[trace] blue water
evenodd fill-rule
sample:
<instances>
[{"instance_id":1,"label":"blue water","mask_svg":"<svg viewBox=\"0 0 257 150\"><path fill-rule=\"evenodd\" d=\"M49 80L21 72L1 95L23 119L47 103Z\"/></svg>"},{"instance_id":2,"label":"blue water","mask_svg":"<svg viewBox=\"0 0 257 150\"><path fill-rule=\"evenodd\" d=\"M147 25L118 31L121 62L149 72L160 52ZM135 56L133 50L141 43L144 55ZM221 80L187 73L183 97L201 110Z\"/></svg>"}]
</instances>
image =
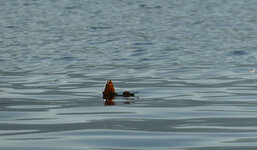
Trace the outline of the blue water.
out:
<instances>
[{"instance_id":1,"label":"blue water","mask_svg":"<svg viewBox=\"0 0 257 150\"><path fill-rule=\"evenodd\" d=\"M132 1L120 0L100 0L96 1L82 0L1 0L0 6L0 150L74 150L97 149L184 149L189 150L210 149L257 149L257 74L248 71L257 66L257 2L246 0L224 0L220 1L212 0L205 1L201 0L165 0L161 1L153 0ZM134 98L114 98L115 105L107 106L102 98L103 87L107 79L111 79L117 91L139 91Z\"/></svg>"}]
</instances>

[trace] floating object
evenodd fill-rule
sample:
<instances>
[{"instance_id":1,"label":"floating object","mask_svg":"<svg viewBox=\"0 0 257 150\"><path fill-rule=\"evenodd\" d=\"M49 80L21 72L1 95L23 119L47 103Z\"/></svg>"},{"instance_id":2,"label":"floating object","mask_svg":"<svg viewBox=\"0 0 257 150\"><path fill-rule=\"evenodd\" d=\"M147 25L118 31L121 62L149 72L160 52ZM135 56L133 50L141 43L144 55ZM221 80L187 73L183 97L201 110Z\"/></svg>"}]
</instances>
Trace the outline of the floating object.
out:
<instances>
[{"instance_id":1,"label":"floating object","mask_svg":"<svg viewBox=\"0 0 257 150\"><path fill-rule=\"evenodd\" d=\"M107 80L105 86L105 88L103 92L103 98L106 99L111 99L115 97L115 90L113 84L111 80Z\"/></svg>"},{"instance_id":2,"label":"floating object","mask_svg":"<svg viewBox=\"0 0 257 150\"><path fill-rule=\"evenodd\" d=\"M255 67L254 69L250 70L247 71L250 73L255 73L256 71Z\"/></svg>"},{"instance_id":3,"label":"floating object","mask_svg":"<svg viewBox=\"0 0 257 150\"><path fill-rule=\"evenodd\" d=\"M133 92L125 91L121 94L115 93L115 89L111 80L107 80L105 86L105 88L103 92L103 98L106 99L114 99L116 95L117 96L130 97L135 95Z\"/></svg>"},{"instance_id":4,"label":"floating object","mask_svg":"<svg viewBox=\"0 0 257 150\"><path fill-rule=\"evenodd\" d=\"M115 89L111 80L107 80L105 86L103 93L103 99L105 99L105 105L115 105L115 101L113 99L118 96L127 97L135 96L135 93L138 93L136 92L132 93L134 92L125 91L120 94L116 93L115 90ZM131 102L124 102L125 104L129 104Z\"/></svg>"},{"instance_id":5,"label":"floating object","mask_svg":"<svg viewBox=\"0 0 257 150\"><path fill-rule=\"evenodd\" d=\"M129 91L124 91L122 95L122 96L127 97L134 96L134 93L128 92Z\"/></svg>"}]
</instances>

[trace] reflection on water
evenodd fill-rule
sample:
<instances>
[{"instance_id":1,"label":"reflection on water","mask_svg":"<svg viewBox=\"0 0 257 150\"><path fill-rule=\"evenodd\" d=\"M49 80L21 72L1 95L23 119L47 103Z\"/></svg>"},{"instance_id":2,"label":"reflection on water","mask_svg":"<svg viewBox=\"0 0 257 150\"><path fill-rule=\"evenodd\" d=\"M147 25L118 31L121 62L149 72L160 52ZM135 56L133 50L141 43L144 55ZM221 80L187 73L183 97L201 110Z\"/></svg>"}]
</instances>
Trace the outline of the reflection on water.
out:
<instances>
[{"instance_id":1,"label":"reflection on water","mask_svg":"<svg viewBox=\"0 0 257 150\"><path fill-rule=\"evenodd\" d=\"M186 1L97 1L45 1L41 0L13 1L3 0L0 6L0 50L1 54L0 61L0 149L21 150L43 149L55 150L114 149L253 149L257 148L257 103L256 99L257 77L253 70L256 65L256 35L257 31L255 11L257 3L250 1L205 1L195 0L190 2ZM112 99L105 100L102 96L103 87L107 79L113 80L117 91L139 91L135 97L116 97Z\"/></svg>"}]
</instances>

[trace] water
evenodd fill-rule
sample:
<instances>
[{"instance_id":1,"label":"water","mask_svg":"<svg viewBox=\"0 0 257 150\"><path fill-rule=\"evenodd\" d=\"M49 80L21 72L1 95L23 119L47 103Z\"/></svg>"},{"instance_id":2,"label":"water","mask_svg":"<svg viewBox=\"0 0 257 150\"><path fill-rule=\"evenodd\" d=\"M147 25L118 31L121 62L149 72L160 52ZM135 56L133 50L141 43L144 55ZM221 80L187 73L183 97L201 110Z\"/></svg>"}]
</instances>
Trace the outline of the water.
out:
<instances>
[{"instance_id":1,"label":"water","mask_svg":"<svg viewBox=\"0 0 257 150\"><path fill-rule=\"evenodd\" d=\"M211 149L257 149L257 74L247 72L257 66L257 25L256 15L257 2L247 0L224 0L220 1L212 0L207 1L197 0L188 1L166 0L129 1L121 0L117 1L107 0L92 1L48 0L1 0L0 5L0 140L0 148L11 150L65 150L104 149L184 149L188 150ZM117 91L139 91L134 98L114 98L115 105L105 106L102 96L103 87L107 79L112 79Z\"/></svg>"}]
</instances>

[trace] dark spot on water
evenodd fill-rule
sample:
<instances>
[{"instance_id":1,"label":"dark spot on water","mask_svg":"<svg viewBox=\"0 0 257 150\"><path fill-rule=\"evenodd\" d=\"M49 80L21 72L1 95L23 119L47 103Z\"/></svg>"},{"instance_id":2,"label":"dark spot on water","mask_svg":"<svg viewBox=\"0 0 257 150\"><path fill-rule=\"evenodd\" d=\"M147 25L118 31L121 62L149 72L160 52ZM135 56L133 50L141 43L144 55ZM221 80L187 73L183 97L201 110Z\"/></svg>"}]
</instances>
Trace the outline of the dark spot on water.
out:
<instances>
[{"instance_id":1,"label":"dark spot on water","mask_svg":"<svg viewBox=\"0 0 257 150\"><path fill-rule=\"evenodd\" d=\"M11 25L10 26L6 26L6 28L10 28L11 29L16 27Z\"/></svg>"},{"instance_id":2,"label":"dark spot on water","mask_svg":"<svg viewBox=\"0 0 257 150\"><path fill-rule=\"evenodd\" d=\"M79 7L73 6L68 6L63 8L70 10L75 9L79 9Z\"/></svg>"},{"instance_id":3,"label":"dark spot on water","mask_svg":"<svg viewBox=\"0 0 257 150\"><path fill-rule=\"evenodd\" d=\"M106 26L97 26L95 27L91 27L91 29L96 30L100 30L111 29L111 27L106 27L108 26L104 27Z\"/></svg>"},{"instance_id":4,"label":"dark spot on water","mask_svg":"<svg viewBox=\"0 0 257 150\"><path fill-rule=\"evenodd\" d=\"M67 9L74 9L74 7L70 6L66 7L63 8Z\"/></svg>"},{"instance_id":5,"label":"dark spot on water","mask_svg":"<svg viewBox=\"0 0 257 150\"><path fill-rule=\"evenodd\" d=\"M140 4L139 7L144 8L147 6L144 4Z\"/></svg>"},{"instance_id":6,"label":"dark spot on water","mask_svg":"<svg viewBox=\"0 0 257 150\"><path fill-rule=\"evenodd\" d=\"M61 60L72 60L74 58L72 57L66 56L68 57L62 57Z\"/></svg>"},{"instance_id":7,"label":"dark spot on water","mask_svg":"<svg viewBox=\"0 0 257 150\"><path fill-rule=\"evenodd\" d=\"M148 58L145 58L141 59L141 61L148 61L152 60Z\"/></svg>"},{"instance_id":8,"label":"dark spot on water","mask_svg":"<svg viewBox=\"0 0 257 150\"><path fill-rule=\"evenodd\" d=\"M232 54L237 55L243 55L248 54L246 52L242 50L237 50L239 51L233 51Z\"/></svg>"},{"instance_id":9,"label":"dark spot on water","mask_svg":"<svg viewBox=\"0 0 257 150\"><path fill-rule=\"evenodd\" d=\"M162 8L162 6L156 6L155 8L160 9L158 8Z\"/></svg>"},{"instance_id":10,"label":"dark spot on water","mask_svg":"<svg viewBox=\"0 0 257 150\"><path fill-rule=\"evenodd\" d=\"M132 44L138 46L147 45L152 45L154 43L148 42L136 42L138 43L134 43Z\"/></svg>"},{"instance_id":11,"label":"dark spot on water","mask_svg":"<svg viewBox=\"0 0 257 150\"><path fill-rule=\"evenodd\" d=\"M148 62L152 60L148 58L140 58L142 59L138 59L137 62L143 63L144 62Z\"/></svg>"},{"instance_id":12,"label":"dark spot on water","mask_svg":"<svg viewBox=\"0 0 257 150\"><path fill-rule=\"evenodd\" d=\"M140 8L149 9L159 9L163 7L158 5L159 6L148 6L145 4L140 4L139 6Z\"/></svg>"},{"instance_id":13,"label":"dark spot on water","mask_svg":"<svg viewBox=\"0 0 257 150\"><path fill-rule=\"evenodd\" d=\"M203 21L196 21L198 22L193 22L192 25L196 25L204 23Z\"/></svg>"}]
</instances>

